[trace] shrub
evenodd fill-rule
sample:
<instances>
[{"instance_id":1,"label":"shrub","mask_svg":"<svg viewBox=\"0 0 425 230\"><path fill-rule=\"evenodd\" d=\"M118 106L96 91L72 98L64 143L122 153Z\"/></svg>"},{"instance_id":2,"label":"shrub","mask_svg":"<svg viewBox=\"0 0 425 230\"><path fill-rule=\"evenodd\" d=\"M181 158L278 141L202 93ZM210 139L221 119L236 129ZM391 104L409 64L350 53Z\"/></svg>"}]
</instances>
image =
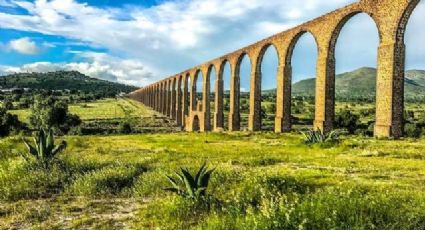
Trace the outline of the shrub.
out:
<instances>
[{"instance_id":1,"label":"shrub","mask_svg":"<svg viewBox=\"0 0 425 230\"><path fill-rule=\"evenodd\" d=\"M120 123L118 128L118 132L124 134L128 134L132 133L132 129L130 123L127 121L122 122Z\"/></svg>"},{"instance_id":2,"label":"shrub","mask_svg":"<svg viewBox=\"0 0 425 230\"><path fill-rule=\"evenodd\" d=\"M360 123L359 116L359 115L353 113L349 110L343 110L336 114L334 124L336 128L346 129L350 134L354 134Z\"/></svg>"},{"instance_id":3,"label":"shrub","mask_svg":"<svg viewBox=\"0 0 425 230\"><path fill-rule=\"evenodd\" d=\"M24 127L23 125L18 119L17 115L13 115L9 113L8 113L6 109L0 107L0 137L8 136L12 131L19 131Z\"/></svg>"},{"instance_id":4,"label":"shrub","mask_svg":"<svg viewBox=\"0 0 425 230\"><path fill-rule=\"evenodd\" d=\"M405 136L414 138L418 138L419 137L421 133L421 129L414 123L408 123L404 125L404 132Z\"/></svg>"}]
</instances>

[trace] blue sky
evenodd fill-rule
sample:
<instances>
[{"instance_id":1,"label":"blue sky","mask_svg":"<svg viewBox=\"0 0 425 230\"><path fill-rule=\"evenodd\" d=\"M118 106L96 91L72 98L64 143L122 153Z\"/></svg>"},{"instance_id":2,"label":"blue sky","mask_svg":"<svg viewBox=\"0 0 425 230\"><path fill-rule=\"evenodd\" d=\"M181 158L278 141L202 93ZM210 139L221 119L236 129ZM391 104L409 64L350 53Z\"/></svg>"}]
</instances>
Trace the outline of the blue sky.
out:
<instances>
[{"instance_id":1,"label":"blue sky","mask_svg":"<svg viewBox=\"0 0 425 230\"><path fill-rule=\"evenodd\" d=\"M326 1L308 0L271 0L266 2L259 0L153 0L146 1L134 0L41 0L0 0L0 74L30 71L77 70L91 76L141 86L145 85L250 44L261 39L353 2L356 0L330 0ZM361 14L348 21L339 38L336 51L337 74L365 66L376 67L378 36L374 23L367 15ZM422 26L425 21L425 3L421 2L410 19L406 35L407 57L406 69L425 69L425 31ZM297 44L292 61L294 82L314 76L317 51L312 37L306 33ZM274 88L277 59L269 49L263 63L263 88ZM243 91L249 88L249 60L244 60L241 72L241 83ZM224 79L230 79L227 72Z\"/></svg>"}]
</instances>

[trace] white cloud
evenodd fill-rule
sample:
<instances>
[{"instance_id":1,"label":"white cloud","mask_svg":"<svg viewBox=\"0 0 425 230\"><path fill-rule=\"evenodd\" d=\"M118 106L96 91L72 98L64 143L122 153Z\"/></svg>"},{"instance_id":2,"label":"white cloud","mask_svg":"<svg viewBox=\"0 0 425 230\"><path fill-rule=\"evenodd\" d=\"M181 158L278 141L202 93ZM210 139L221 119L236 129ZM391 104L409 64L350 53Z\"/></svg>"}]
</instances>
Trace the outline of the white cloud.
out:
<instances>
[{"instance_id":1,"label":"white cloud","mask_svg":"<svg viewBox=\"0 0 425 230\"><path fill-rule=\"evenodd\" d=\"M36 43L29 38L28 37L24 37L19 39L13 40L9 42L9 48L13 50L22 54L29 55L35 55L39 53L40 51Z\"/></svg>"},{"instance_id":2,"label":"white cloud","mask_svg":"<svg viewBox=\"0 0 425 230\"><path fill-rule=\"evenodd\" d=\"M0 12L0 27L35 32L52 35L58 35L96 47L102 47L108 50L111 58L115 53L130 60L126 64L123 59L113 60L108 63L108 72L128 81L140 82L133 71L126 72L112 71L113 63L148 68L156 78L149 78L151 82L162 78L239 48L333 10L356 1L357 0L330 0L326 1L310 0L288 0L284 1L278 0L265 1L261 0L198 0L164 1L158 5L148 8L141 7L121 8L99 8L72 0L45 0L25 1L21 0L12 2L30 13L26 15L16 15ZM87 62L86 72L93 68L101 69L93 63ZM352 37L353 41L366 33L360 33ZM99 57L95 60L104 64L105 60ZM425 15L424 9L417 15ZM415 42L421 43L419 38ZM358 46L350 48L356 50Z\"/></svg>"},{"instance_id":3,"label":"white cloud","mask_svg":"<svg viewBox=\"0 0 425 230\"><path fill-rule=\"evenodd\" d=\"M0 66L0 74L7 74L23 72L49 72L63 70L71 71L72 70L80 72L91 77L133 85L144 85L152 82L152 74L145 68L143 64L136 60L124 59L120 59L103 53L85 52L77 54L85 60L81 62L62 63L38 62L24 65L20 67Z\"/></svg>"}]
</instances>

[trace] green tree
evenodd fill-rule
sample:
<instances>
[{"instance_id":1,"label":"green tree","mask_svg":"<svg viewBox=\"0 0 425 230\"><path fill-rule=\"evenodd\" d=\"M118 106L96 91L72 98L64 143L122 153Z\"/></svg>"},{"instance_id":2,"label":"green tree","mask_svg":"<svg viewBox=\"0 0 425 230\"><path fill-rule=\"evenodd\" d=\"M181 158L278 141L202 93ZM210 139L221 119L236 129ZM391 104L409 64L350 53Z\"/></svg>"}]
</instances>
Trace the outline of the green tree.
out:
<instances>
[{"instance_id":1,"label":"green tree","mask_svg":"<svg viewBox=\"0 0 425 230\"><path fill-rule=\"evenodd\" d=\"M45 128L45 129L54 128L62 133L66 133L73 127L77 126L81 124L80 118L76 115L70 114L68 110L68 104L63 101L51 96L45 97L41 95L37 95L35 99L34 103L31 108L31 114L29 118L31 126L36 129Z\"/></svg>"},{"instance_id":2,"label":"green tree","mask_svg":"<svg viewBox=\"0 0 425 230\"><path fill-rule=\"evenodd\" d=\"M0 107L0 137L8 136L12 131L19 131L23 128L23 124L19 121L17 115L13 115L7 112L6 108Z\"/></svg>"}]
</instances>

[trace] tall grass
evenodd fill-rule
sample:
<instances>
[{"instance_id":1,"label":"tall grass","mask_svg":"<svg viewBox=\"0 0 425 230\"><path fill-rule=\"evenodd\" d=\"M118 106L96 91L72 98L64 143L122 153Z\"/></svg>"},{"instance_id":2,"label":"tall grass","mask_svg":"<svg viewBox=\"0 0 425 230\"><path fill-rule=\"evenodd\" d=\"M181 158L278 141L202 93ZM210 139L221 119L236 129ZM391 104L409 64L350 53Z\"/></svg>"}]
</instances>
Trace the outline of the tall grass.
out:
<instances>
[{"instance_id":1,"label":"tall grass","mask_svg":"<svg viewBox=\"0 0 425 230\"><path fill-rule=\"evenodd\" d=\"M424 157L425 141L402 140L398 141L366 139L360 137L348 139L342 138L339 144L328 148L304 145L302 136L298 134L247 134L243 133L221 134L157 134L153 135L65 137L69 147L58 157L50 172L25 161L10 149L24 150L25 147L19 139L9 138L0 140L0 225L9 228L24 222L27 228L37 228L34 223L61 228L92 228L112 210L116 210L134 203L140 204L137 209L125 210L131 214L127 219L110 219L112 227L121 221L122 225L135 229L350 229L423 229L425 218L425 208ZM217 167L211 177L207 192L215 198L204 203L192 201L164 191L169 184L166 177L185 165L193 172L205 161ZM48 211L39 214L30 210L14 213L14 207L31 207L33 202L49 202ZM76 197L83 203L100 202L100 214L92 215L93 210L89 205L81 207L70 201ZM69 214L76 220L68 226L61 221L69 218ZM35 217L22 217L20 213L26 213ZM115 206L111 205L113 200L118 202Z\"/></svg>"}]
</instances>

